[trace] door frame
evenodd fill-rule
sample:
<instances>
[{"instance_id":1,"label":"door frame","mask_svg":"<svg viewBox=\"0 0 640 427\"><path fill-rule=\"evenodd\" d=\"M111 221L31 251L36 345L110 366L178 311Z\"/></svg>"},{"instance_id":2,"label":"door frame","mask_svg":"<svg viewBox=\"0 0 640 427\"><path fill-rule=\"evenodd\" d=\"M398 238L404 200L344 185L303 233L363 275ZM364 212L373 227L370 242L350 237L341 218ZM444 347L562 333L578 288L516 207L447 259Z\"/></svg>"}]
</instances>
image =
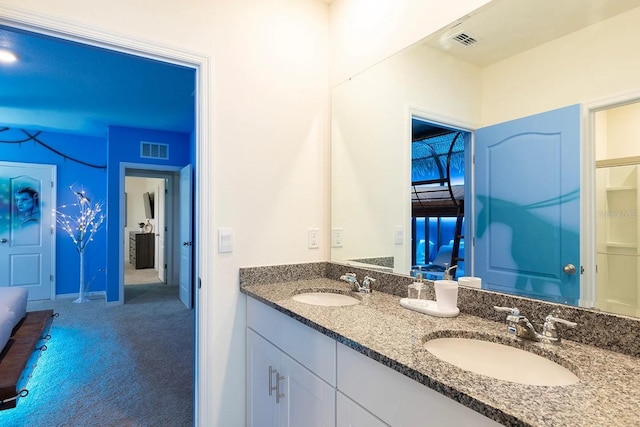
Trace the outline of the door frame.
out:
<instances>
[{"instance_id":1,"label":"door frame","mask_svg":"<svg viewBox=\"0 0 640 427\"><path fill-rule=\"evenodd\" d=\"M211 259L209 245L203 244L207 240L199 236L210 236L213 225L211 221L201 221L200 218L211 218L213 201L209 162L211 146L209 132L210 111L209 104L210 87L209 82L211 60L209 56L157 42L153 42L114 31L109 31L82 24L10 7L3 7L0 23L7 26L94 46L184 66L194 69L196 75L195 102L194 151L192 163L195 169L194 204L194 234L195 244L193 248L194 264L194 278L199 282L206 282L213 274L212 262L203 262ZM204 304L209 298L209 288L196 286L194 294L195 320L195 339L194 364L195 368L194 385L194 421L197 426L206 406L199 403L211 400L211 391L201 383L198 373L206 371L208 366L211 339L203 331L199 322L207 320L201 312L200 303Z\"/></svg>"},{"instance_id":2,"label":"door frame","mask_svg":"<svg viewBox=\"0 0 640 427\"><path fill-rule=\"evenodd\" d=\"M596 271L597 261L596 255L597 245L595 232L596 228L596 198L595 194L596 184L595 152L596 140L595 116L597 112L630 104L640 102L640 91L635 91L596 100L583 104L582 112L583 132L584 138L581 153L581 167L582 171L581 192L582 203L581 210L582 217L580 230L581 240L581 266L585 266L581 282L581 294L579 302L579 307L594 307L596 300L596 291L597 275Z\"/></svg>"},{"instance_id":3,"label":"door frame","mask_svg":"<svg viewBox=\"0 0 640 427\"><path fill-rule=\"evenodd\" d=\"M126 163L120 163L120 221L119 228L122 235L119 239L124 243L121 248L123 264L120 267L119 278L120 288L118 304L124 304L124 264L126 261L124 257L124 248L127 243L127 236L124 234L127 204L124 202L126 178L131 177L162 179L167 180L165 205L165 225L171 227L171 233L165 233L165 262L167 265L165 280L166 284L177 285L176 264L179 260L175 250L173 249L178 238L177 229L178 225L173 210L167 208L174 203L176 197L177 179L180 169L179 167L146 164Z\"/></svg>"}]
</instances>

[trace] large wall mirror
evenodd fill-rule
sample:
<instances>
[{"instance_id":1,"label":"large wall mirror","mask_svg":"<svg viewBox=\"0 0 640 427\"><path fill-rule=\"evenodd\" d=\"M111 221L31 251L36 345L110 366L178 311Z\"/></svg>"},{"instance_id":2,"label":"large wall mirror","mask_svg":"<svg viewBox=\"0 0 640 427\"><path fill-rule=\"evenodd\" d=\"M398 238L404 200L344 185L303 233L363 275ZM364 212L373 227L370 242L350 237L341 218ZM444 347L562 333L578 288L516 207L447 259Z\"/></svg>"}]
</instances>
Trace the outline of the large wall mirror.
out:
<instances>
[{"instance_id":1,"label":"large wall mirror","mask_svg":"<svg viewBox=\"0 0 640 427\"><path fill-rule=\"evenodd\" d=\"M640 0L544 0L521 2L494 0L483 7L332 89L332 203L331 260L375 264L403 275L415 271L417 256L425 259L419 263L428 265L441 247L455 240L435 227L427 239L433 248L416 246L434 217L417 227L413 207L415 145L418 126L426 123L427 135L460 135L457 162L463 161L460 200L464 200L463 242L458 249L464 275L488 276L500 270L489 289L640 317L638 200L640 148L640 57L633 53L633 40L640 38ZM529 143L527 138L499 137L499 141L518 141L505 151L499 143L481 143L486 128L492 131L507 123L526 124L549 117L569 129L530 132L545 137L544 142ZM529 259L545 259L548 264L539 277L557 277L557 282L512 279L502 273L516 267L526 271ZM572 256L561 260L560 250L551 249L545 236L553 236L561 245L578 248ZM482 204L487 193L492 195L494 204ZM554 218L570 221L559 227ZM527 246L514 249L520 238ZM567 133L573 137L571 144L564 139ZM506 193L510 198L495 202ZM570 174L573 178L558 185ZM518 159L528 161L523 167Z\"/></svg>"}]
</instances>

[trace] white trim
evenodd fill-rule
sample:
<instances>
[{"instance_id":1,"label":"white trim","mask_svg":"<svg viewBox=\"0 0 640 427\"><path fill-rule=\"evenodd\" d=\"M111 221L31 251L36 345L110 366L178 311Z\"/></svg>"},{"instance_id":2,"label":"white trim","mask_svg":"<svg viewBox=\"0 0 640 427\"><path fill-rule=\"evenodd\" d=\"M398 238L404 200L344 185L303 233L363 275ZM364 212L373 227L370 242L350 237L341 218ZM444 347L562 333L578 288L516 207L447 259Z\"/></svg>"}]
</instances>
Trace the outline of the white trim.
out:
<instances>
[{"instance_id":1,"label":"white trim","mask_svg":"<svg viewBox=\"0 0 640 427\"><path fill-rule=\"evenodd\" d=\"M106 301L106 291L93 291L89 292L85 292L84 296L89 298L90 297L102 297L98 299L100 299L104 298ZM66 293L64 294L60 294L56 295L55 299L76 299L79 297L79 293ZM114 303L112 303L107 303L107 305L110 305Z\"/></svg>"},{"instance_id":2,"label":"white trim","mask_svg":"<svg viewBox=\"0 0 640 427\"><path fill-rule=\"evenodd\" d=\"M196 69L196 80L195 169L195 213L194 217L195 247L194 277L196 278L196 290L194 294L195 318L195 384L194 425L202 425L207 418L207 405L203 403L214 399L207 394L207 386L199 381L199 375L205 371L204 365L208 359L208 339L200 327L200 322L208 322L207 310L201 310L201 304L207 304L206 297L210 296L205 288L202 289L202 300L197 284L200 277L205 284L212 275L213 263L203 262L209 259L208 246L202 243L209 241L210 220L201 222L199 218L211 218L213 200L210 189L208 164L209 146L209 56L202 54L137 38L133 38L85 25L28 11L3 6L0 24L23 29L127 53L190 67Z\"/></svg>"},{"instance_id":3,"label":"white trim","mask_svg":"<svg viewBox=\"0 0 640 427\"><path fill-rule=\"evenodd\" d=\"M463 131L472 132L481 127L479 124L466 121L447 116L413 107L409 107L409 114L416 117L429 122L446 127L457 129Z\"/></svg>"},{"instance_id":4,"label":"white trim","mask_svg":"<svg viewBox=\"0 0 640 427\"><path fill-rule=\"evenodd\" d=\"M584 271L580 278L580 293L579 306L589 308L595 306L596 296L596 274L595 270L597 263L596 257L595 188L595 110L591 110L586 104L582 106L582 120L583 144L579 154L581 158L581 173L580 183L581 195L580 246L580 271L584 266Z\"/></svg>"},{"instance_id":5,"label":"white trim","mask_svg":"<svg viewBox=\"0 0 640 427\"><path fill-rule=\"evenodd\" d=\"M595 306L596 299L596 283L597 279L595 269L597 264L596 255L597 244L596 240L595 189L595 113L600 111L618 107L640 101L640 91L635 91L596 100L583 104L582 113L583 147L581 151L581 195L582 205L580 234L581 238L581 265L586 267L581 279L581 297L578 306L590 308Z\"/></svg>"},{"instance_id":6,"label":"white trim","mask_svg":"<svg viewBox=\"0 0 640 427\"><path fill-rule=\"evenodd\" d=\"M0 24L68 40L125 53L198 69L202 63L208 61L208 56L181 48L158 43L140 38L136 38L116 33L76 22L69 21L15 8L3 6Z\"/></svg>"},{"instance_id":7,"label":"white trim","mask_svg":"<svg viewBox=\"0 0 640 427\"><path fill-rule=\"evenodd\" d=\"M57 286L56 262L57 262L56 250L57 230L57 222L53 219L51 234L52 234L51 245L51 250L52 274L53 280L50 281L51 289L51 300L55 299ZM51 195L51 205L57 209L57 192L58 188L57 173L57 165L50 165L51 167L52 192Z\"/></svg>"}]
</instances>

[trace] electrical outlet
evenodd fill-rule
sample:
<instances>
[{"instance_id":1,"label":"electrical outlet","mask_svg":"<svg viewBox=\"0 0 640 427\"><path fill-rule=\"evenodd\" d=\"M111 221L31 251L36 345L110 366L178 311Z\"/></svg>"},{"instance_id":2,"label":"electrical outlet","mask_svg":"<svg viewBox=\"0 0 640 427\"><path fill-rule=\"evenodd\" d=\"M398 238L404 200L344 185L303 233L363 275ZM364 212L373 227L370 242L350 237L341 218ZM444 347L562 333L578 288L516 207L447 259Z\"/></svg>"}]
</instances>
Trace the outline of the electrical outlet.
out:
<instances>
[{"instance_id":1,"label":"electrical outlet","mask_svg":"<svg viewBox=\"0 0 640 427\"><path fill-rule=\"evenodd\" d=\"M343 246L343 229L341 228L332 228L331 241L331 247L338 248Z\"/></svg>"},{"instance_id":2,"label":"electrical outlet","mask_svg":"<svg viewBox=\"0 0 640 427\"><path fill-rule=\"evenodd\" d=\"M308 246L310 249L314 249L319 248L319 241L320 235L319 237L320 232L319 229L315 228L312 228L308 229Z\"/></svg>"}]
</instances>

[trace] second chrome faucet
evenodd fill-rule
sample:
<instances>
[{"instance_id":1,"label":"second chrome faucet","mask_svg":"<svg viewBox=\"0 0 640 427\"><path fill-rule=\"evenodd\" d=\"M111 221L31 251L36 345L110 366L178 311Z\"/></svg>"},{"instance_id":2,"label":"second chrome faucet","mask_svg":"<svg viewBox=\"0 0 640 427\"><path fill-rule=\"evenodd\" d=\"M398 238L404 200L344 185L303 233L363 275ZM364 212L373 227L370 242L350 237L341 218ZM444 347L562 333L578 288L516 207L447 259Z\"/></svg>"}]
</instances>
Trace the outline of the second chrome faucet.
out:
<instances>
[{"instance_id":1,"label":"second chrome faucet","mask_svg":"<svg viewBox=\"0 0 640 427\"><path fill-rule=\"evenodd\" d=\"M527 318L521 314L517 308L503 307L494 306L494 309L499 312L507 312L508 314L506 319L508 332L517 336L523 339L550 344L559 344L561 340L557 332L556 323L559 323L571 328L577 327L577 323L568 321L554 316L550 314L546 318L543 326L542 333L536 332L535 328Z\"/></svg>"},{"instance_id":2,"label":"second chrome faucet","mask_svg":"<svg viewBox=\"0 0 640 427\"><path fill-rule=\"evenodd\" d=\"M346 281L352 285L354 291L362 293L371 293L371 284L377 280L367 276L363 279L362 285L358 283L355 273L346 273L340 277L340 280Z\"/></svg>"}]
</instances>

